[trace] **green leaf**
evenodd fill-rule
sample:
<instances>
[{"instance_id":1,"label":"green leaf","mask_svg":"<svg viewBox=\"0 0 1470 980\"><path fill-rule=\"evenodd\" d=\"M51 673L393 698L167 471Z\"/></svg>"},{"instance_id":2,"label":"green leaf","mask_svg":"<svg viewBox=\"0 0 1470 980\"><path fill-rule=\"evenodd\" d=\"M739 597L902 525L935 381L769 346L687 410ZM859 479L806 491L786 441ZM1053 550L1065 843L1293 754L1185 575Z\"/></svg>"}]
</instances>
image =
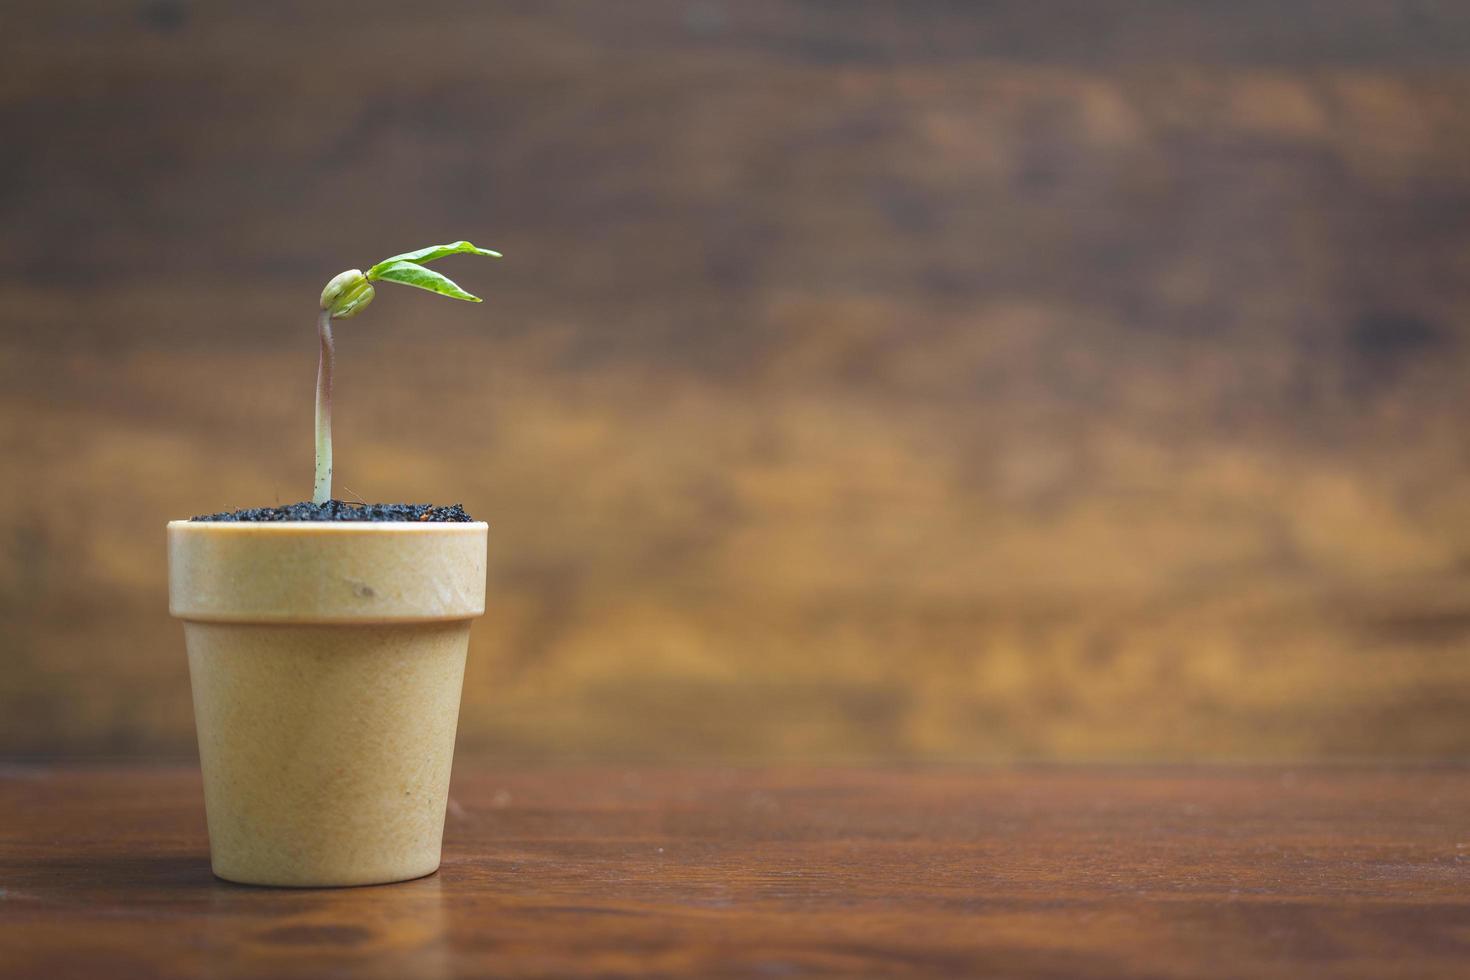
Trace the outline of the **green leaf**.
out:
<instances>
[{"instance_id":1,"label":"green leaf","mask_svg":"<svg viewBox=\"0 0 1470 980\"><path fill-rule=\"evenodd\" d=\"M410 261L400 260L374 267L377 279L416 287L453 298L477 303L482 302L480 298L464 290L451 280L434 271Z\"/></svg>"},{"instance_id":2,"label":"green leaf","mask_svg":"<svg viewBox=\"0 0 1470 980\"><path fill-rule=\"evenodd\" d=\"M425 263L450 255L466 253L497 258L503 257L497 251L479 248L468 241L459 241L445 245L431 246L389 257L373 266L367 273L367 277L370 281L380 278L381 271L394 263L402 261Z\"/></svg>"}]
</instances>

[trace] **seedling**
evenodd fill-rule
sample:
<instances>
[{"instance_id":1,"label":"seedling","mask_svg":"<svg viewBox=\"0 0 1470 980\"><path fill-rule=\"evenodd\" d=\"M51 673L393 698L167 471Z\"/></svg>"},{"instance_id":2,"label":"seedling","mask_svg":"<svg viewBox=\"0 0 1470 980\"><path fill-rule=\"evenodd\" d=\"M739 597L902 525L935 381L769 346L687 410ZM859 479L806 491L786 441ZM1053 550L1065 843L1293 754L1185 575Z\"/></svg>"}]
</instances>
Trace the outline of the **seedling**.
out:
<instances>
[{"instance_id":1,"label":"seedling","mask_svg":"<svg viewBox=\"0 0 1470 980\"><path fill-rule=\"evenodd\" d=\"M325 503L331 499L332 472L331 408L334 349L331 321L347 319L357 314L371 302L375 294L373 283L379 281L393 282L411 286L463 301L478 303L481 299L463 289L450 279L422 264L451 255L463 253L499 258L501 253L476 247L466 240L449 244L427 247L392 256L372 266L366 273L358 269L346 270L330 280L321 294L318 328L320 355L316 395L315 424L316 452L313 503Z\"/></svg>"}]
</instances>

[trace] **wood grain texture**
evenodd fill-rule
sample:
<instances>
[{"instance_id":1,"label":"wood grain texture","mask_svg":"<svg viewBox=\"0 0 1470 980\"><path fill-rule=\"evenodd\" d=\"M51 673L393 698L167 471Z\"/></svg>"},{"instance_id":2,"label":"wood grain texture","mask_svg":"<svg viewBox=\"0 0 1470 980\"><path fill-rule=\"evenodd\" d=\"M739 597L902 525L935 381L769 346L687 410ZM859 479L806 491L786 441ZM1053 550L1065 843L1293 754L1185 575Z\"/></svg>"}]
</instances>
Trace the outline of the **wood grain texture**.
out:
<instances>
[{"instance_id":1,"label":"wood grain texture","mask_svg":"<svg viewBox=\"0 0 1470 980\"><path fill-rule=\"evenodd\" d=\"M1186 977L1461 977L1470 965L1470 866L1465 833L1470 777L1464 770L1100 769L942 771L602 769L459 773L455 780L441 873L412 883L360 889L295 891L232 886L209 876L199 782L191 771L10 769L0 781L0 977L166 977L749 976L1002 976L1020 978Z\"/></svg>"},{"instance_id":2,"label":"wood grain texture","mask_svg":"<svg viewBox=\"0 0 1470 980\"><path fill-rule=\"evenodd\" d=\"M474 638L460 743L466 752L519 758L906 759L1463 758L1470 754L1470 274L1470 12L1452 2L860 2L428 3L247 4L77 2L8 4L0 13L0 346L0 755L189 755L192 735L179 629L165 617L162 524L173 517L304 498L311 487L312 305L326 277L421 242L464 236L505 249L504 263L445 266L490 301L473 309L387 291L340 335L336 466L345 495L463 503L492 525L491 611Z\"/></svg>"}]
</instances>

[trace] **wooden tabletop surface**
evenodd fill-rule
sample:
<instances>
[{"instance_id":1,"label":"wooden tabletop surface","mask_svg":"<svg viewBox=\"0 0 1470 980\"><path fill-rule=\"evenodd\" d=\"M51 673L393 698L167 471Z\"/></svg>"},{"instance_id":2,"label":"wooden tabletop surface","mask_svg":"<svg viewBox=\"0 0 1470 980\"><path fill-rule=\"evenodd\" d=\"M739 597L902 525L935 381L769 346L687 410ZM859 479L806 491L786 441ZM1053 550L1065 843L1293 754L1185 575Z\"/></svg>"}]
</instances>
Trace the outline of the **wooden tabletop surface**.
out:
<instances>
[{"instance_id":1,"label":"wooden tabletop surface","mask_svg":"<svg viewBox=\"0 0 1470 980\"><path fill-rule=\"evenodd\" d=\"M1470 976L1470 770L1136 769L825 770L635 769L460 770L456 773L440 873L411 883L354 889L290 891L230 885L210 876L199 777L191 769L61 769L12 767L0 771L0 977L291 976L315 977L924 975L1029 977Z\"/></svg>"}]
</instances>

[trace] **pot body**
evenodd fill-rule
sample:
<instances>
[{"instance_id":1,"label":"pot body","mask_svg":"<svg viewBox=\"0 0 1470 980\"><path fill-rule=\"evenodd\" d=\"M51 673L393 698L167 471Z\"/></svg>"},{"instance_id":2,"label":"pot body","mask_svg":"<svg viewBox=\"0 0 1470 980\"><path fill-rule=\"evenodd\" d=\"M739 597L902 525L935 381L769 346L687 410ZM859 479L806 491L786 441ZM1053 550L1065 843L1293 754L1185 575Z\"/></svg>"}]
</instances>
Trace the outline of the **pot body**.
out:
<instances>
[{"instance_id":1,"label":"pot body","mask_svg":"<svg viewBox=\"0 0 1470 980\"><path fill-rule=\"evenodd\" d=\"M170 610L184 622L202 770L213 870L221 878L249 884L296 886L360 885L411 879L438 868L470 622L484 611L486 524L338 523L224 523L175 521L169 524Z\"/></svg>"}]
</instances>

